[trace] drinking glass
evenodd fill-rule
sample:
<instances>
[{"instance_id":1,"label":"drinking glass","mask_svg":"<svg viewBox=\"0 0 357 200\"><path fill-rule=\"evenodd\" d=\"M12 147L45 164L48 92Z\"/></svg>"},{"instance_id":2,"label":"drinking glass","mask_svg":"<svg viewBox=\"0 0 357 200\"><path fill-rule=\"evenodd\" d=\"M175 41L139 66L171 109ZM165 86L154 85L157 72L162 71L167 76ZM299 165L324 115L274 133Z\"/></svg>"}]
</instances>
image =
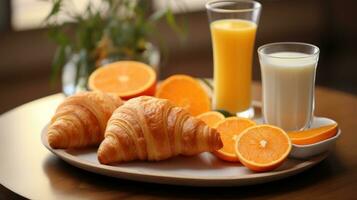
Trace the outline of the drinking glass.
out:
<instances>
[{"instance_id":1,"label":"drinking glass","mask_svg":"<svg viewBox=\"0 0 357 200\"><path fill-rule=\"evenodd\" d=\"M302 130L308 128L311 124L313 118L314 104L314 89L317 63L319 56L319 48L313 45L305 43L286 42L274 43L265 45L258 48L259 59L260 61L263 92L263 115L265 123L275 125L280 127L287 131L298 130Z\"/></svg>"},{"instance_id":2,"label":"drinking glass","mask_svg":"<svg viewBox=\"0 0 357 200\"><path fill-rule=\"evenodd\" d=\"M255 39L261 8L261 4L257 2L248 0L213 0L206 3L206 7L209 19L213 49L214 65L214 89L213 102L214 108L228 111L231 113L235 113L239 116L248 117L253 117L254 113L252 106L251 88L252 76L252 69L253 51Z\"/></svg>"}]
</instances>

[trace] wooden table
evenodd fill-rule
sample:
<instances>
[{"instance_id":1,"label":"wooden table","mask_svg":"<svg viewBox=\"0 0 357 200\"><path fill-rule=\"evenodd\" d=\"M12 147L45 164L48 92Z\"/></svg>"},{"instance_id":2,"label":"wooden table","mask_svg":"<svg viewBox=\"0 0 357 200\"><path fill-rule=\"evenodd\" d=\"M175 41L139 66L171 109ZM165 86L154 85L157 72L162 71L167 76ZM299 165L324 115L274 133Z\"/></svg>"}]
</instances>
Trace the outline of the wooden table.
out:
<instances>
[{"instance_id":1,"label":"wooden table","mask_svg":"<svg viewBox=\"0 0 357 200\"><path fill-rule=\"evenodd\" d=\"M342 136L337 143L335 151L330 154L328 158L308 171L283 180L259 185L231 188L201 188L173 186L136 182L116 179L94 174L78 169L67 164L52 154L41 144L40 135L42 129L49 120L53 113L55 108L64 97L60 94L53 95L29 103L14 109L0 116L0 182L3 186L0 190L0 197L12 198L18 195L32 199L76 199L80 198L89 199L158 199L199 198L232 199L252 197L258 199L357 199L357 97L352 95L319 87L316 92L316 115L328 117L336 120L342 130ZM259 84L254 84L254 98L260 100L261 89Z\"/></svg>"}]
</instances>

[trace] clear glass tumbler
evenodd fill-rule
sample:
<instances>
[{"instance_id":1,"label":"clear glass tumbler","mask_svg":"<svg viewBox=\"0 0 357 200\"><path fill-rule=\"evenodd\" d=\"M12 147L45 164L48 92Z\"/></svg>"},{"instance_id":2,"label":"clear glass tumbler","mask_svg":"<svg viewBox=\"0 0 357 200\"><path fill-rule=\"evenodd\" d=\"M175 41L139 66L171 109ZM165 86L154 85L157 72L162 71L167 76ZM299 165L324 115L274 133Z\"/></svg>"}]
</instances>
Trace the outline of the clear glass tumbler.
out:
<instances>
[{"instance_id":1,"label":"clear glass tumbler","mask_svg":"<svg viewBox=\"0 0 357 200\"><path fill-rule=\"evenodd\" d=\"M252 70L253 52L256 34L261 8L261 4L255 1L243 0L213 0L206 3L206 7L209 18L214 58L214 93L213 102L214 108L228 111L232 113L237 113L238 116L253 117L254 111L252 108L251 85L252 79Z\"/></svg>"},{"instance_id":2,"label":"clear glass tumbler","mask_svg":"<svg viewBox=\"0 0 357 200\"><path fill-rule=\"evenodd\" d=\"M314 102L314 92L316 69L319 56L319 48L311 44L291 42L284 42L280 43L274 43L265 45L258 48L259 59L260 61L263 92L263 115L265 123L275 125L280 127L287 131L298 130L302 130L308 128L311 124L313 118Z\"/></svg>"}]
</instances>

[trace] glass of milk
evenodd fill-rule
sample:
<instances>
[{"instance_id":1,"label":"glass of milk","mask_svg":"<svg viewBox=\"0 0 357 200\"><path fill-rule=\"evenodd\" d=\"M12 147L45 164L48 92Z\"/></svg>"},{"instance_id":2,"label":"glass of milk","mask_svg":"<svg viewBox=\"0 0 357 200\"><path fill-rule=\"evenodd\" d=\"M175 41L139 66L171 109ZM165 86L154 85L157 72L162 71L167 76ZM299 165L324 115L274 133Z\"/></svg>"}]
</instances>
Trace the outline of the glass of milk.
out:
<instances>
[{"instance_id":1,"label":"glass of milk","mask_svg":"<svg viewBox=\"0 0 357 200\"><path fill-rule=\"evenodd\" d=\"M312 121L314 106L314 90L316 70L319 54L319 48L311 44L291 42L281 42L268 44L261 46L258 51L261 70L263 93L263 115L265 123L275 125L280 127L287 131L308 129Z\"/></svg>"}]
</instances>

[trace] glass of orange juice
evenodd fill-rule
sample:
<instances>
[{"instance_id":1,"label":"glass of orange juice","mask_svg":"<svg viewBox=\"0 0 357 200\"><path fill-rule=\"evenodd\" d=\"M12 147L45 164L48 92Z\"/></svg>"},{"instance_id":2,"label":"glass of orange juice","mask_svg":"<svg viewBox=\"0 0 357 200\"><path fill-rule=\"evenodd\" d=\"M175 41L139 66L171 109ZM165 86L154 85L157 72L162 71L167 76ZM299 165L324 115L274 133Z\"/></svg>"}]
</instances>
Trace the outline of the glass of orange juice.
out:
<instances>
[{"instance_id":1,"label":"glass of orange juice","mask_svg":"<svg viewBox=\"0 0 357 200\"><path fill-rule=\"evenodd\" d=\"M214 61L214 90L213 101L214 109L218 109L227 111L231 113L235 113L239 116L252 118L254 115L254 111L252 107L251 87L252 77L252 66L254 45L261 8L261 4L257 2L248 0L211 0L206 3L206 7L208 14L210 24Z\"/></svg>"}]
</instances>

